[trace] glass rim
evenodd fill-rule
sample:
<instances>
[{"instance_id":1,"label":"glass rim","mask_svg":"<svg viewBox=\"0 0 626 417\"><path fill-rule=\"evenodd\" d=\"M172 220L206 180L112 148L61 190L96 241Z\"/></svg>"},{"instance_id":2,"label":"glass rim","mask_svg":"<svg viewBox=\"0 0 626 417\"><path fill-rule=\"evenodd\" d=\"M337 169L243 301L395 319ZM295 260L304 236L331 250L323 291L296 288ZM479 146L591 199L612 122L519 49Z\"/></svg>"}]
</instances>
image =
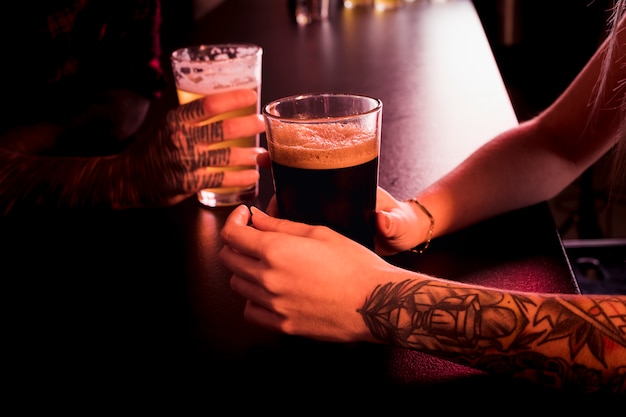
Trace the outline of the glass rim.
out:
<instances>
[{"instance_id":1,"label":"glass rim","mask_svg":"<svg viewBox=\"0 0 626 417\"><path fill-rule=\"evenodd\" d=\"M343 93L321 92L319 93L310 93L293 95L280 98L272 101L263 106L262 112L265 117L274 120L279 120L294 123L327 123L330 121L337 121L364 116L381 111L383 104L381 99L362 94L354 93ZM315 118L310 118L304 119L300 118L280 116L270 113L270 108L275 107L281 103L286 102L292 102L313 97L347 97L365 99L372 102L373 106L368 110L344 116L327 116Z\"/></svg>"},{"instance_id":2,"label":"glass rim","mask_svg":"<svg viewBox=\"0 0 626 417\"><path fill-rule=\"evenodd\" d=\"M260 55L263 53L263 48L259 45L251 43L217 43L213 44L199 44L181 47L171 52L170 57L172 61L183 62L200 62L198 63L208 62L205 60L189 59L183 58L179 55L184 51L194 51L199 52L204 50L208 50L212 48L218 48L222 49L227 48L243 48L250 49L252 52L246 54L230 58L211 61L209 62L228 62L230 61L248 58Z\"/></svg>"}]
</instances>

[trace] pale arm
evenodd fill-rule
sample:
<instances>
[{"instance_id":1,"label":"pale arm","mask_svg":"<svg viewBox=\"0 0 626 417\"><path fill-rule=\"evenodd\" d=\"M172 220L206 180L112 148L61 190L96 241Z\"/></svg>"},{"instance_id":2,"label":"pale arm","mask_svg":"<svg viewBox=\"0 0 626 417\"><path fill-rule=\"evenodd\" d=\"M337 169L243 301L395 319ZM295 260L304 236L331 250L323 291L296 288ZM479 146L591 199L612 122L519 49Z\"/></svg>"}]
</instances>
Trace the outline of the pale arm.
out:
<instances>
[{"instance_id":1,"label":"pale arm","mask_svg":"<svg viewBox=\"0 0 626 417\"><path fill-rule=\"evenodd\" d=\"M416 195L417 199L431 211L437 221L433 236L445 234L462 228L495 215L550 199L572 182L601 157L613 148L617 140L618 122L623 113L619 107L624 93L621 81L626 78L625 50L618 48L614 50L612 65L608 69L606 83L599 85L603 60L609 44L604 43L577 77L556 102L537 117L499 135L478 150L451 172ZM410 207L420 219L410 242L396 249L406 249L414 246L424 238L427 221L415 207ZM626 44L626 21L622 19L617 34L617 45ZM592 105L597 97L600 101L596 108Z\"/></svg>"}]
</instances>

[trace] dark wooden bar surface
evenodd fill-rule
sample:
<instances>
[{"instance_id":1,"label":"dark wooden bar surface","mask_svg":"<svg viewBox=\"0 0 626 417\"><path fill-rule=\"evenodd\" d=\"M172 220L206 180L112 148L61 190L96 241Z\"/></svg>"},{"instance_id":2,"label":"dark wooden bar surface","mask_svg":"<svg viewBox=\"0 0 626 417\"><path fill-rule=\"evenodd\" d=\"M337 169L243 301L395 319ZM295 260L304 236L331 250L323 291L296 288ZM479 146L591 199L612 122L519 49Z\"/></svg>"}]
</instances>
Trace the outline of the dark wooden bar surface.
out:
<instances>
[{"instance_id":1,"label":"dark wooden bar surface","mask_svg":"<svg viewBox=\"0 0 626 417\"><path fill-rule=\"evenodd\" d=\"M231 209L204 209L191 198L172 208L119 211L69 210L32 210L0 219L1 274L7 308L5 334L5 372L17 398L25 398L27 406L88 407L89 411L129 403L138 409L157 409L163 403L176 404L180 413L189 406L206 415L239 411L339 411L412 409L419 415L436 398L451 398L447 409L466 409L493 397L524 405L525 397L557 399L561 395L518 381L489 375L424 354L375 344L330 344L277 334L245 322L242 315L244 301L229 289L229 272L218 262L219 231ZM283 96L314 91L356 92L381 98L384 102L380 184L399 198L407 198L448 171L496 133L518 123L471 1L417 2L389 13L333 8L329 21L301 28L291 20L285 0L226 0L197 24L189 43L252 42L264 47L262 102ZM388 259L399 266L465 282L528 291L572 293L579 292L546 204L540 204L486 221L463 231L434 241L427 254L404 253ZM261 194L254 204L264 207L272 193L270 172L262 169ZM162 112L177 104L171 84L162 102Z\"/></svg>"}]
</instances>

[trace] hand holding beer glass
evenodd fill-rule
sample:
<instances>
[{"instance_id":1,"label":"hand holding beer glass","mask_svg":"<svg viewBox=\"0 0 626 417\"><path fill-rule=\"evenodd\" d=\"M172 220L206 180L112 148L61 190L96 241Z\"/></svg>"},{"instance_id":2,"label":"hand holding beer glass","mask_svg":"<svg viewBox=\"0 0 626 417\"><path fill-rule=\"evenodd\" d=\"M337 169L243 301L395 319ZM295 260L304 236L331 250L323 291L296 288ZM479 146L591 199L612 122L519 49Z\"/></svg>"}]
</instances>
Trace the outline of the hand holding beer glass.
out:
<instances>
[{"instance_id":1,"label":"hand holding beer glass","mask_svg":"<svg viewBox=\"0 0 626 417\"><path fill-rule=\"evenodd\" d=\"M268 149L272 164L272 171L279 217L314 225L325 225L373 250L376 225L375 216L382 115L382 101L362 95L320 93L288 97L269 103L263 110L266 126Z\"/></svg>"},{"instance_id":2,"label":"hand holding beer glass","mask_svg":"<svg viewBox=\"0 0 626 417\"><path fill-rule=\"evenodd\" d=\"M237 89L254 89L258 93L256 106L219 115L203 122L207 124L235 117L258 113L260 109L262 47L251 44L218 44L216 45L203 45L181 48L173 52L171 56L172 69L174 74L179 104L184 104L209 94L230 91ZM227 187L203 189L198 194L198 200L207 207L214 207L234 205L255 198L258 194L258 183L243 187ZM211 149L224 149L232 147L250 148L259 146L259 134L206 145ZM249 169L251 166L211 166L204 169L216 172Z\"/></svg>"}]
</instances>

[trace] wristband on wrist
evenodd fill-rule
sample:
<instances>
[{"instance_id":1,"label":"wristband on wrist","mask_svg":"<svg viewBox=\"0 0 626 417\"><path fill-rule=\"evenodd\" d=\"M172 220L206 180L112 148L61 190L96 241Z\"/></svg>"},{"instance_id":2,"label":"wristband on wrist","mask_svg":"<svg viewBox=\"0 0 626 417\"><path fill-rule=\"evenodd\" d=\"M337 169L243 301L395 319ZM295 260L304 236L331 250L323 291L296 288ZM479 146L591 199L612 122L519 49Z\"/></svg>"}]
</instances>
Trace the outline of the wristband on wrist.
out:
<instances>
[{"instance_id":1,"label":"wristband on wrist","mask_svg":"<svg viewBox=\"0 0 626 417\"><path fill-rule=\"evenodd\" d=\"M410 252L421 254L428 248L432 238L435 222L434 218L430 212L415 198L412 198L406 201L413 203L423 211L427 216L429 218L430 224L427 234L426 239L423 243L421 243L410 250Z\"/></svg>"}]
</instances>

